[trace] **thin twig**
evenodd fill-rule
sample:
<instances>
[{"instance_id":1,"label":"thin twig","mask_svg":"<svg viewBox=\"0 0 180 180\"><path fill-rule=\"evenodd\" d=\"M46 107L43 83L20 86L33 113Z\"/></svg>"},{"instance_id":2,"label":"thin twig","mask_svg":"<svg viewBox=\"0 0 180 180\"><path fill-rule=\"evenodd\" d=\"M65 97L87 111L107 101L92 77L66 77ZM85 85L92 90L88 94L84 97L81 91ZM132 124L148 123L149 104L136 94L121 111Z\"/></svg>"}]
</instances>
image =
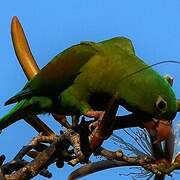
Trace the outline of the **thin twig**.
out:
<instances>
[{"instance_id":1,"label":"thin twig","mask_svg":"<svg viewBox=\"0 0 180 180\"><path fill-rule=\"evenodd\" d=\"M130 129L131 133L130 133L126 130L124 128L124 130L126 133L127 134L132 138L143 151L148 155L149 155L149 152L145 149L147 148L143 147L143 144L141 145L138 140L140 140L136 138L138 137L136 136L138 136L136 132L136 134L132 131L131 127ZM133 132L134 134L134 136L130 134ZM139 139L141 140L141 138Z\"/></svg>"}]
</instances>

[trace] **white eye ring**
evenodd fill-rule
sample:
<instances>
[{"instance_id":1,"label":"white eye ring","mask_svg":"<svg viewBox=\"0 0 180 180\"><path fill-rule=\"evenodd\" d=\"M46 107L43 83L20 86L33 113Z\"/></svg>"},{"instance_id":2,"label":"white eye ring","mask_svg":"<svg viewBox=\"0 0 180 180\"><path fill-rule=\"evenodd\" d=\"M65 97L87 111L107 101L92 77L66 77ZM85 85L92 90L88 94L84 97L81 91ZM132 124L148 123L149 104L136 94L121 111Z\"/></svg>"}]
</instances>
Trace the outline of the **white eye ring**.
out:
<instances>
[{"instance_id":1,"label":"white eye ring","mask_svg":"<svg viewBox=\"0 0 180 180\"><path fill-rule=\"evenodd\" d=\"M159 109L157 110L164 111L167 109L167 102L160 96L159 96L156 102L156 107Z\"/></svg>"}]
</instances>

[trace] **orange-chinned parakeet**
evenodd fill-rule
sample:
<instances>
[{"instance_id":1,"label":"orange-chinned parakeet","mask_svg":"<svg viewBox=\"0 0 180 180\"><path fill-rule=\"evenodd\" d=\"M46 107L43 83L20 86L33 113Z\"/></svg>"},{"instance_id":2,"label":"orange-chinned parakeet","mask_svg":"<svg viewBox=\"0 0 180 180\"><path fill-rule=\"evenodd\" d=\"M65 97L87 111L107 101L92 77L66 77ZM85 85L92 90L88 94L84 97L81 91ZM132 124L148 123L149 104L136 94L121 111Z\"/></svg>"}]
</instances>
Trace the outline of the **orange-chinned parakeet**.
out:
<instances>
[{"instance_id":1,"label":"orange-chinned parakeet","mask_svg":"<svg viewBox=\"0 0 180 180\"><path fill-rule=\"evenodd\" d=\"M84 115L89 117L93 117L99 121L103 118L105 104L109 102L113 96L116 102L142 119L146 128L150 133L155 127L157 130L157 138L156 143L168 137L171 127L169 121L173 120L177 111L177 103L175 95L169 83L155 71L136 56L132 43L129 39L122 37L117 37L112 39L103 41L98 43L92 42L83 42L77 45L72 46L56 56L31 80L28 82L20 92L8 100L5 104L18 103L11 111L0 120L0 129L3 129L17 120L32 114L48 113L52 113L68 115ZM157 123L152 124L152 119L156 119Z\"/></svg>"}]
</instances>

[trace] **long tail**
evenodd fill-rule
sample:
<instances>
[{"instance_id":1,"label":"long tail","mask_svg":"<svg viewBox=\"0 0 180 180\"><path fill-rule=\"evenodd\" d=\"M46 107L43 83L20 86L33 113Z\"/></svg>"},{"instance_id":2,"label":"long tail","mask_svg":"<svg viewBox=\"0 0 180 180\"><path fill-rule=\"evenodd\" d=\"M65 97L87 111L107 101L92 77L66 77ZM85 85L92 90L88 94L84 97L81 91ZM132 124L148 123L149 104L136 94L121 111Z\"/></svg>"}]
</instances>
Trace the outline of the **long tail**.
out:
<instances>
[{"instance_id":1,"label":"long tail","mask_svg":"<svg viewBox=\"0 0 180 180\"><path fill-rule=\"evenodd\" d=\"M12 124L18 120L26 117L30 115L36 115L42 113L47 113L51 111L53 104L52 100L47 97L43 96L39 97L34 97L30 99L25 99L19 102L10 110L8 114L7 114L3 117L0 120L0 130L1 130L7 127Z\"/></svg>"},{"instance_id":2,"label":"long tail","mask_svg":"<svg viewBox=\"0 0 180 180\"><path fill-rule=\"evenodd\" d=\"M4 117L0 118L0 130L1 130L7 127L12 124L18 120L22 118L22 110L21 110L26 103L27 105L27 100L24 100L20 102L15 105Z\"/></svg>"}]
</instances>

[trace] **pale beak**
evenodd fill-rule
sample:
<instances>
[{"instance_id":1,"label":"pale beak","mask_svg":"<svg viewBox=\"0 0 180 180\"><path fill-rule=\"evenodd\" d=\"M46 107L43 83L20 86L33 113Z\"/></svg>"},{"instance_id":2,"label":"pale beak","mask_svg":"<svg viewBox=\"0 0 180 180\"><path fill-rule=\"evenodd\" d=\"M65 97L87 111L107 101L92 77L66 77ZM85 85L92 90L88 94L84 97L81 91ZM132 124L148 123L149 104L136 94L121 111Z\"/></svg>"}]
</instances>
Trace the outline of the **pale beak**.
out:
<instances>
[{"instance_id":1,"label":"pale beak","mask_svg":"<svg viewBox=\"0 0 180 180\"><path fill-rule=\"evenodd\" d=\"M156 144L164 140L168 139L170 135L172 130L172 126L170 122L163 120L158 120L157 122L151 121L142 123L144 124L144 126L149 133L150 135L155 136L156 136L156 140L152 143L155 144Z\"/></svg>"}]
</instances>

